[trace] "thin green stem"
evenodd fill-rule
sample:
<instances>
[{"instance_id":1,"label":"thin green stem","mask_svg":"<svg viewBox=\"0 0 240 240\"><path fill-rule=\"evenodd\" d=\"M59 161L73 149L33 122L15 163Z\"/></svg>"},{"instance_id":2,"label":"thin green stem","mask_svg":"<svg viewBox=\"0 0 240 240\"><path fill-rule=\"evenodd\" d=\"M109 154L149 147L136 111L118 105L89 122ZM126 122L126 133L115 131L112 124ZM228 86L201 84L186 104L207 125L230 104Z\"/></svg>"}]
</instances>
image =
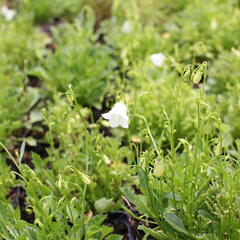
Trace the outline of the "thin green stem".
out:
<instances>
[{"instance_id":1,"label":"thin green stem","mask_svg":"<svg viewBox=\"0 0 240 240\"><path fill-rule=\"evenodd\" d=\"M158 156L160 156L160 152L159 151L156 143L153 137L150 129L146 119L145 117L139 114L133 114L143 120L146 126L148 134L150 138L156 152Z\"/></svg>"},{"instance_id":2,"label":"thin green stem","mask_svg":"<svg viewBox=\"0 0 240 240\"><path fill-rule=\"evenodd\" d=\"M5 146L2 142L0 142L0 146L2 146L2 147L8 155L18 170L20 171L20 169L19 165L16 161L15 159Z\"/></svg>"}]
</instances>

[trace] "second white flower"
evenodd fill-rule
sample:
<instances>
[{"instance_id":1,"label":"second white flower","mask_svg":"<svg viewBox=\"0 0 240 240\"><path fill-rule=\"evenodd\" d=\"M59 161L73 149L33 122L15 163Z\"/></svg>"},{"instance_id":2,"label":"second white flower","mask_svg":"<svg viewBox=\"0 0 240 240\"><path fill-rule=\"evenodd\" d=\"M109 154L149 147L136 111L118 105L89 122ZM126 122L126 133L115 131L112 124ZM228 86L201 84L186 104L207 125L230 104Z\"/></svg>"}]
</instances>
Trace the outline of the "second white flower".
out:
<instances>
[{"instance_id":1,"label":"second white flower","mask_svg":"<svg viewBox=\"0 0 240 240\"><path fill-rule=\"evenodd\" d=\"M151 62L155 65L155 66L160 67L162 66L164 62L166 57L161 53L154 53L156 54L152 54L150 57Z\"/></svg>"}]
</instances>

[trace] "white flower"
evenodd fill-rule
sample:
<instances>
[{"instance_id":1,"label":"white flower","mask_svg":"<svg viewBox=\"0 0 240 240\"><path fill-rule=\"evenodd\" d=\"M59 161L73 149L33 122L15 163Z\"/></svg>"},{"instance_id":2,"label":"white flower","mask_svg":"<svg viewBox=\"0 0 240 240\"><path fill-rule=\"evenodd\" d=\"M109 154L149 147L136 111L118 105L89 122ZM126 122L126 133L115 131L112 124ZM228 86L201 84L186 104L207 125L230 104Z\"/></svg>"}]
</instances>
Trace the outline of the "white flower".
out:
<instances>
[{"instance_id":1,"label":"white flower","mask_svg":"<svg viewBox=\"0 0 240 240\"><path fill-rule=\"evenodd\" d=\"M1 14L5 17L7 21L11 21L15 15L16 14L15 10L11 9L10 10L7 6L3 6L0 10Z\"/></svg>"},{"instance_id":2,"label":"white flower","mask_svg":"<svg viewBox=\"0 0 240 240\"><path fill-rule=\"evenodd\" d=\"M129 21L125 21L123 25L122 30L124 33L130 33L131 31L131 25Z\"/></svg>"},{"instance_id":3,"label":"white flower","mask_svg":"<svg viewBox=\"0 0 240 240\"><path fill-rule=\"evenodd\" d=\"M124 128L128 128L128 121L129 119L127 115L127 108L125 104L121 102L117 102L113 107L108 113L102 114L102 117L108 120L109 120L110 127L114 127L113 128L120 126Z\"/></svg>"},{"instance_id":4,"label":"white flower","mask_svg":"<svg viewBox=\"0 0 240 240\"><path fill-rule=\"evenodd\" d=\"M155 66L160 67L162 66L164 62L166 57L161 53L154 53L156 54L152 54L150 57L150 59Z\"/></svg>"}]
</instances>

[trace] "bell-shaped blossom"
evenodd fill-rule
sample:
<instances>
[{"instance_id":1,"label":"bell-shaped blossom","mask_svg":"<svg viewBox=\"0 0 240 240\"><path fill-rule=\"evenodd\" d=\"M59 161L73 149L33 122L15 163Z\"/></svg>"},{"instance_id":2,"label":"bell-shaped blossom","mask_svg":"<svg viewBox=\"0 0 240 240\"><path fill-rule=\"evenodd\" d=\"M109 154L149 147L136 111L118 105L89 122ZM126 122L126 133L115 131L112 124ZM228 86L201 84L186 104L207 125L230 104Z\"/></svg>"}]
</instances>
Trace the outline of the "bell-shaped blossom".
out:
<instances>
[{"instance_id":1,"label":"bell-shaped blossom","mask_svg":"<svg viewBox=\"0 0 240 240\"><path fill-rule=\"evenodd\" d=\"M132 24L128 21L125 21L122 27L122 31L127 34L128 33L130 33L132 28L131 25Z\"/></svg>"},{"instance_id":2,"label":"bell-shaped blossom","mask_svg":"<svg viewBox=\"0 0 240 240\"><path fill-rule=\"evenodd\" d=\"M152 54L150 57L151 62L155 65L155 66L160 67L162 66L164 62L166 57L161 53L154 53L156 54Z\"/></svg>"},{"instance_id":3,"label":"bell-shaped blossom","mask_svg":"<svg viewBox=\"0 0 240 240\"><path fill-rule=\"evenodd\" d=\"M113 107L108 113L102 114L102 117L105 119L109 120L109 123L110 127L114 128L120 126L124 128L128 128L128 122L129 118L127 114L127 106L123 103L121 102L117 102Z\"/></svg>"},{"instance_id":4,"label":"bell-shaped blossom","mask_svg":"<svg viewBox=\"0 0 240 240\"><path fill-rule=\"evenodd\" d=\"M0 10L0 13L5 17L7 21L11 21L14 17L16 13L15 10L11 9L10 10L7 6L3 6Z\"/></svg>"}]
</instances>

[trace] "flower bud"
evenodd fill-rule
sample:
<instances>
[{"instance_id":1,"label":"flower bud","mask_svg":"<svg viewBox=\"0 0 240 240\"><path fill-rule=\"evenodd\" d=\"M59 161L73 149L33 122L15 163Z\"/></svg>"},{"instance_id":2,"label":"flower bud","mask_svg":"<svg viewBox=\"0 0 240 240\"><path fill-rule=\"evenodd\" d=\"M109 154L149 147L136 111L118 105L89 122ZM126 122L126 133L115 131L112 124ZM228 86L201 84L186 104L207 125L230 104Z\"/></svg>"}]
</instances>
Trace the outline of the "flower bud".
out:
<instances>
[{"instance_id":1,"label":"flower bud","mask_svg":"<svg viewBox=\"0 0 240 240\"><path fill-rule=\"evenodd\" d=\"M194 74L193 78L193 82L194 84L198 84L201 80L203 75L203 72L202 71L198 71Z\"/></svg>"},{"instance_id":2,"label":"flower bud","mask_svg":"<svg viewBox=\"0 0 240 240\"><path fill-rule=\"evenodd\" d=\"M191 65L187 65L184 69L182 76L183 81L187 81L186 82L190 80L191 78L192 70L192 66Z\"/></svg>"}]
</instances>

